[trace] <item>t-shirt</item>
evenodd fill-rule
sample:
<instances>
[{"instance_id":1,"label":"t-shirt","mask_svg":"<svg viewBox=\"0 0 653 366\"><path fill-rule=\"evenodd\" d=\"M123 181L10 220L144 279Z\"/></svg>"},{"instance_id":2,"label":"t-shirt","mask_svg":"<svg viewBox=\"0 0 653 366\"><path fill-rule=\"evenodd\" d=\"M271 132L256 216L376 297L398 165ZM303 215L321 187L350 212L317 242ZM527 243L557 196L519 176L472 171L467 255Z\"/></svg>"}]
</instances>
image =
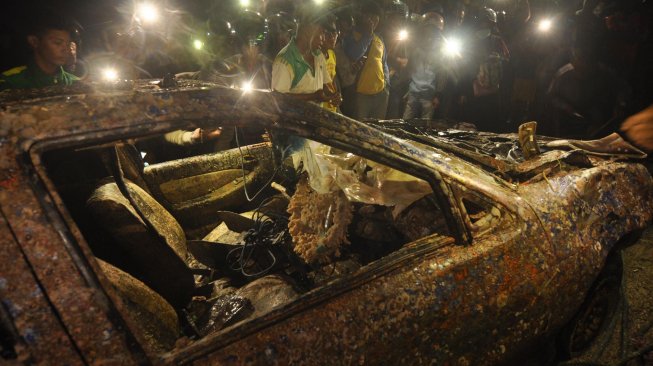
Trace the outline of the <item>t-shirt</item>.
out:
<instances>
[{"instance_id":1,"label":"t-shirt","mask_svg":"<svg viewBox=\"0 0 653 366\"><path fill-rule=\"evenodd\" d=\"M387 66L385 63L385 46L381 38L374 34L372 41L369 45L368 57L362 69L357 86L356 91L362 94L371 95L376 94L384 90L386 78L385 69Z\"/></svg>"},{"instance_id":2,"label":"t-shirt","mask_svg":"<svg viewBox=\"0 0 653 366\"><path fill-rule=\"evenodd\" d=\"M350 60L358 60L367 54L367 59L359 75L356 91L361 94L372 95L376 94L384 90L389 84L389 72L387 64L387 54L384 42L379 36L375 34L365 35L359 31L355 31L343 38L342 43L345 53Z\"/></svg>"},{"instance_id":3,"label":"t-shirt","mask_svg":"<svg viewBox=\"0 0 653 366\"><path fill-rule=\"evenodd\" d=\"M288 45L281 50L274 60L272 74L272 89L281 93L300 94L306 94L313 93L324 88L324 85L332 81L327 70L327 64L324 55L319 51L313 53L314 57L314 65L310 66L304 59L296 45L295 40L292 38Z\"/></svg>"},{"instance_id":4,"label":"t-shirt","mask_svg":"<svg viewBox=\"0 0 653 366\"><path fill-rule=\"evenodd\" d=\"M334 50L330 49L327 51L329 56L326 60L327 71L329 76L334 82L330 84L329 88L331 92L336 92L335 82L336 70L336 56ZM337 113L337 106L332 104L329 102L321 102L321 106L326 109Z\"/></svg>"},{"instance_id":5,"label":"t-shirt","mask_svg":"<svg viewBox=\"0 0 653 366\"><path fill-rule=\"evenodd\" d=\"M9 89L19 89L40 88L49 86L60 85L69 86L80 79L76 76L65 71L61 67L58 72L53 75L49 75L43 72L36 64L30 63L30 64L13 68L4 72L0 76L0 90Z\"/></svg>"}]
</instances>

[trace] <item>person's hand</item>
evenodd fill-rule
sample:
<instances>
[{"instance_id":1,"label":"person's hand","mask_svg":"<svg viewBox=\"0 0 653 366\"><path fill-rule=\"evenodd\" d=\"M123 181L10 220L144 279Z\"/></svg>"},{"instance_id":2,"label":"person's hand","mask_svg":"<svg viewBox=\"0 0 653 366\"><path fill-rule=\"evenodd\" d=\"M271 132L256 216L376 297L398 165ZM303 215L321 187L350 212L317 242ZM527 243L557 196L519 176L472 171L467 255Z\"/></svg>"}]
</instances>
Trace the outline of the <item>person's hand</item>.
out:
<instances>
[{"instance_id":1,"label":"person's hand","mask_svg":"<svg viewBox=\"0 0 653 366\"><path fill-rule=\"evenodd\" d=\"M191 140L195 143L200 143L218 138L221 135L222 129L220 128L208 130L204 130L200 128L198 128L192 131Z\"/></svg>"},{"instance_id":2,"label":"person's hand","mask_svg":"<svg viewBox=\"0 0 653 366\"><path fill-rule=\"evenodd\" d=\"M434 97L432 101L433 108L437 110L439 107L441 103L439 97Z\"/></svg>"},{"instance_id":3,"label":"person's hand","mask_svg":"<svg viewBox=\"0 0 653 366\"><path fill-rule=\"evenodd\" d=\"M221 136L222 130L222 128L218 128L214 129L208 130L203 130L203 137L205 141L209 140L213 140L219 138L217 137Z\"/></svg>"},{"instance_id":4,"label":"person's hand","mask_svg":"<svg viewBox=\"0 0 653 366\"><path fill-rule=\"evenodd\" d=\"M324 96L326 99L326 101L335 106L337 106L341 104L343 100L340 92L336 91L337 92L333 92L326 90L324 92Z\"/></svg>"},{"instance_id":5,"label":"person's hand","mask_svg":"<svg viewBox=\"0 0 653 366\"><path fill-rule=\"evenodd\" d=\"M652 105L640 112L631 116L625 120L621 127L621 131L623 131L628 139L640 147L653 152L653 105Z\"/></svg>"},{"instance_id":6,"label":"person's hand","mask_svg":"<svg viewBox=\"0 0 653 366\"><path fill-rule=\"evenodd\" d=\"M368 56L364 55L356 61L352 63L352 69L356 72L357 72L362 69L367 59L367 57Z\"/></svg>"},{"instance_id":7,"label":"person's hand","mask_svg":"<svg viewBox=\"0 0 653 366\"><path fill-rule=\"evenodd\" d=\"M338 92L331 92L327 89L320 89L314 93L314 100L318 102L328 102L334 105L338 105L342 102L342 98L340 93Z\"/></svg>"}]
</instances>

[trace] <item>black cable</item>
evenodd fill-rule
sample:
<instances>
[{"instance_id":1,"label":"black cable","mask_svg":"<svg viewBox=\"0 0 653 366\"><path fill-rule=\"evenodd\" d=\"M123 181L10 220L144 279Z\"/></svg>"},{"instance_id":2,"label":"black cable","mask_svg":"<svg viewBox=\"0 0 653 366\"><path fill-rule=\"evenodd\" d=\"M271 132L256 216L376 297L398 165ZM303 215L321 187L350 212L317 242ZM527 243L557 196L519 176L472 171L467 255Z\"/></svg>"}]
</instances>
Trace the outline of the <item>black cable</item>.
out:
<instances>
[{"instance_id":1,"label":"black cable","mask_svg":"<svg viewBox=\"0 0 653 366\"><path fill-rule=\"evenodd\" d=\"M287 224L288 220L287 216L275 211L264 212L264 206L271 201L274 197L268 197L262 201L254 212L252 217L255 222L254 227L247 232L242 246L231 250L227 255L227 261L235 264L229 267L235 271L239 271L244 277L257 277L263 275L271 270L277 263L277 259L270 248L277 243L276 239L283 238L289 234ZM265 268L255 273L248 273L246 269L258 248L264 248L271 260L271 264ZM273 220L272 216L277 218Z\"/></svg>"},{"instance_id":2,"label":"black cable","mask_svg":"<svg viewBox=\"0 0 653 366\"><path fill-rule=\"evenodd\" d=\"M242 176L244 183L244 191L246 198L248 202L252 202L273 180L280 169L282 165L282 162L276 167L273 173L270 178L253 197L250 198L247 189L247 183L244 166L244 156L239 142L238 133L238 127L234 127L234 131L236 142L241 158L241 168ZM289 145L282 153L281 161L285 160L285 155L290 147Z\"/></svg>"}]
</instances>

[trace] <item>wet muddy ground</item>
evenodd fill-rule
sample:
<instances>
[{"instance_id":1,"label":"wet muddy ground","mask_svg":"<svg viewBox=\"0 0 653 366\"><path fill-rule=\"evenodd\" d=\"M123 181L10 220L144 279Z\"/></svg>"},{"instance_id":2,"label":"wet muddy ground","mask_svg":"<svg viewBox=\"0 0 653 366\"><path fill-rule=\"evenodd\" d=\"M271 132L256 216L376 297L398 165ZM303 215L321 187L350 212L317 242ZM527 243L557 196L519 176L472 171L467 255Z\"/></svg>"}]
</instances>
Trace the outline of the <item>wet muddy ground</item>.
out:
<instances>
[{"instance_id":1,"label":"wet muddy ground","mask_svg":"<svg viewBox=\"0 0 653 366\"><path fill-rule=\"evenodd\" d=\"M641 238L623 250L624 277L622 284L623 295L613 317L607 323L604 330L588 351L563 365L622 365L627 366L644 365L649 366L653 365L653 225L643 232Z\"/></svg>"}]
</instances>

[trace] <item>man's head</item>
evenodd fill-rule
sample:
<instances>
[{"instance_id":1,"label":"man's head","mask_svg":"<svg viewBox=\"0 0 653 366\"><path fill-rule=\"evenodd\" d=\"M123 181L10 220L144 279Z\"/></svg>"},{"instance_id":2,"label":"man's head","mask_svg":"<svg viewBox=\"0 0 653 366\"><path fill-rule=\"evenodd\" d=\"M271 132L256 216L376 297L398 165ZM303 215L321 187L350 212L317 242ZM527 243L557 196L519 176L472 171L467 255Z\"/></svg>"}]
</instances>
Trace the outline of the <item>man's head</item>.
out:
<instances>
[{"instance_id":1,"label":"man's head","mask_svg":"<svg viewBox=\"0 0 653 366\"><path fill-rule=\"evenodd\" d=\"M322 20L321 25L324 30L324 42L322 46L323 51L330 49L334 49L339 35L339 32L336 23L335 17L331 16L327 16Z\"/></svg>"},{"instance_id":2,"label":"man's head","mask_svg":"<svg viewBox=\"0 0 653 366\"><path fill-rule=\"evenodd\" d=\"M354 26L354 20L353 16L348 12L342 11L337 14L337 26L342 35L348 34L351 32Z\"/></svg>"},{"instance_id":3,"label":"man's head","mask_svg":"<svg viewBox=\"0 0 653 366\"><path fill-rule=\"evenodd\" d=\"M269 31L267 21L257 12L247 10L242 12L232 23L232 31L234 31L233 35L239 52L247 58L251 60L255 59L263 50L267 36Z\"/></svg>"},{"instance_id":4,"label":"man's head","mask_svg":"<svg viewBox=\"0 0 653 366\"><path fill-rule=\"evenodd\" d=\"M384 11L385 19L382 26L388 32L395 32L406 25L406 23L409 17L409 8L403 1L399 0L394 0L386 4Z\"/></svg>"},{"instance_id":5,"label":"man's head","mask_svg":"<svg viewBox=\"0 0 653 366\"><path fill-rule=\"evenodd\" d=\"M52 15L47 18L38 20L35 25L28 33L27 38L28 43L33 52L35 62L45 73L54 73L58 68L67 64L71 58L71 44L74 40L75 28L67 21Z\"/></svg>"},{"instance_id":6,"label":"man's head","mask_svg":"<svg viewBox=\"0 0 653 366\"><path fill-rule=\"evenodd\" d=\"M361 6L360 13L360 23L357 23L362 31L369 34L373 33L377 27L381 18L383 15L383 10L376 2L368 1Z\"/></svg>"},{"instance_id":7,"label":"man's head","mask_svg":"<svg viewBox=\"0 0 653 366\"><path fill-rule=\"evenodd\" d=\"M461 2L454 2L450 7L448 19L448 24L452 24L456 26L462 25L465 18L465 5Z\"/></svg>"},{"instance_id":8,"label":"man's head","mask_svg":"<svg viewBox=\"0 0 653 366\"><path fill-rule=\"evenodd\" d=\"M66 62L65 67L66 71L70 72L74 72L76 68L77 60L77 49L78 51L77 43L71 40L70 45L70 49L68 54L68 58Z\"/></svg>"},{"instance_id":9,"label":"man's head","mask_svg":"<svg viewBox=\"0 0 653 366\"><path fill-rule=\"evenodd\" d=\"M317 8L310 6L304 6L298 10L299 18L296 37L298 44L306 45L309 48L314 51L320 50L324 41L324 29L321 24L321 18Z\"/></svg>"},{"instance_id":10,"label":"man's head","mask_svg":"<svg viewBox=\"0 0 653 366\"><path fill-rule=\"evenodd\" d=\"M270 31L270 39L269 37L270 46L273 47L272 53L275 54L280 50L280 48L287 44L295 33L297 26L297 21L293 16L285 12L278 12L268 18L268 24Z\"/></svg>"},{"instance_id":11,"label":"man's head","mask_svg":"<svg viewBox=\"0 0 653 366\"><path fill-rule=\"evenodd\" d=\"M440 13L436 12L428 12L423 14L421 20L421 24L425 26L431 26L435 28L439 29L439 31L444 31L445 22L444 17Z\"/></svg>"}]
</instances>

